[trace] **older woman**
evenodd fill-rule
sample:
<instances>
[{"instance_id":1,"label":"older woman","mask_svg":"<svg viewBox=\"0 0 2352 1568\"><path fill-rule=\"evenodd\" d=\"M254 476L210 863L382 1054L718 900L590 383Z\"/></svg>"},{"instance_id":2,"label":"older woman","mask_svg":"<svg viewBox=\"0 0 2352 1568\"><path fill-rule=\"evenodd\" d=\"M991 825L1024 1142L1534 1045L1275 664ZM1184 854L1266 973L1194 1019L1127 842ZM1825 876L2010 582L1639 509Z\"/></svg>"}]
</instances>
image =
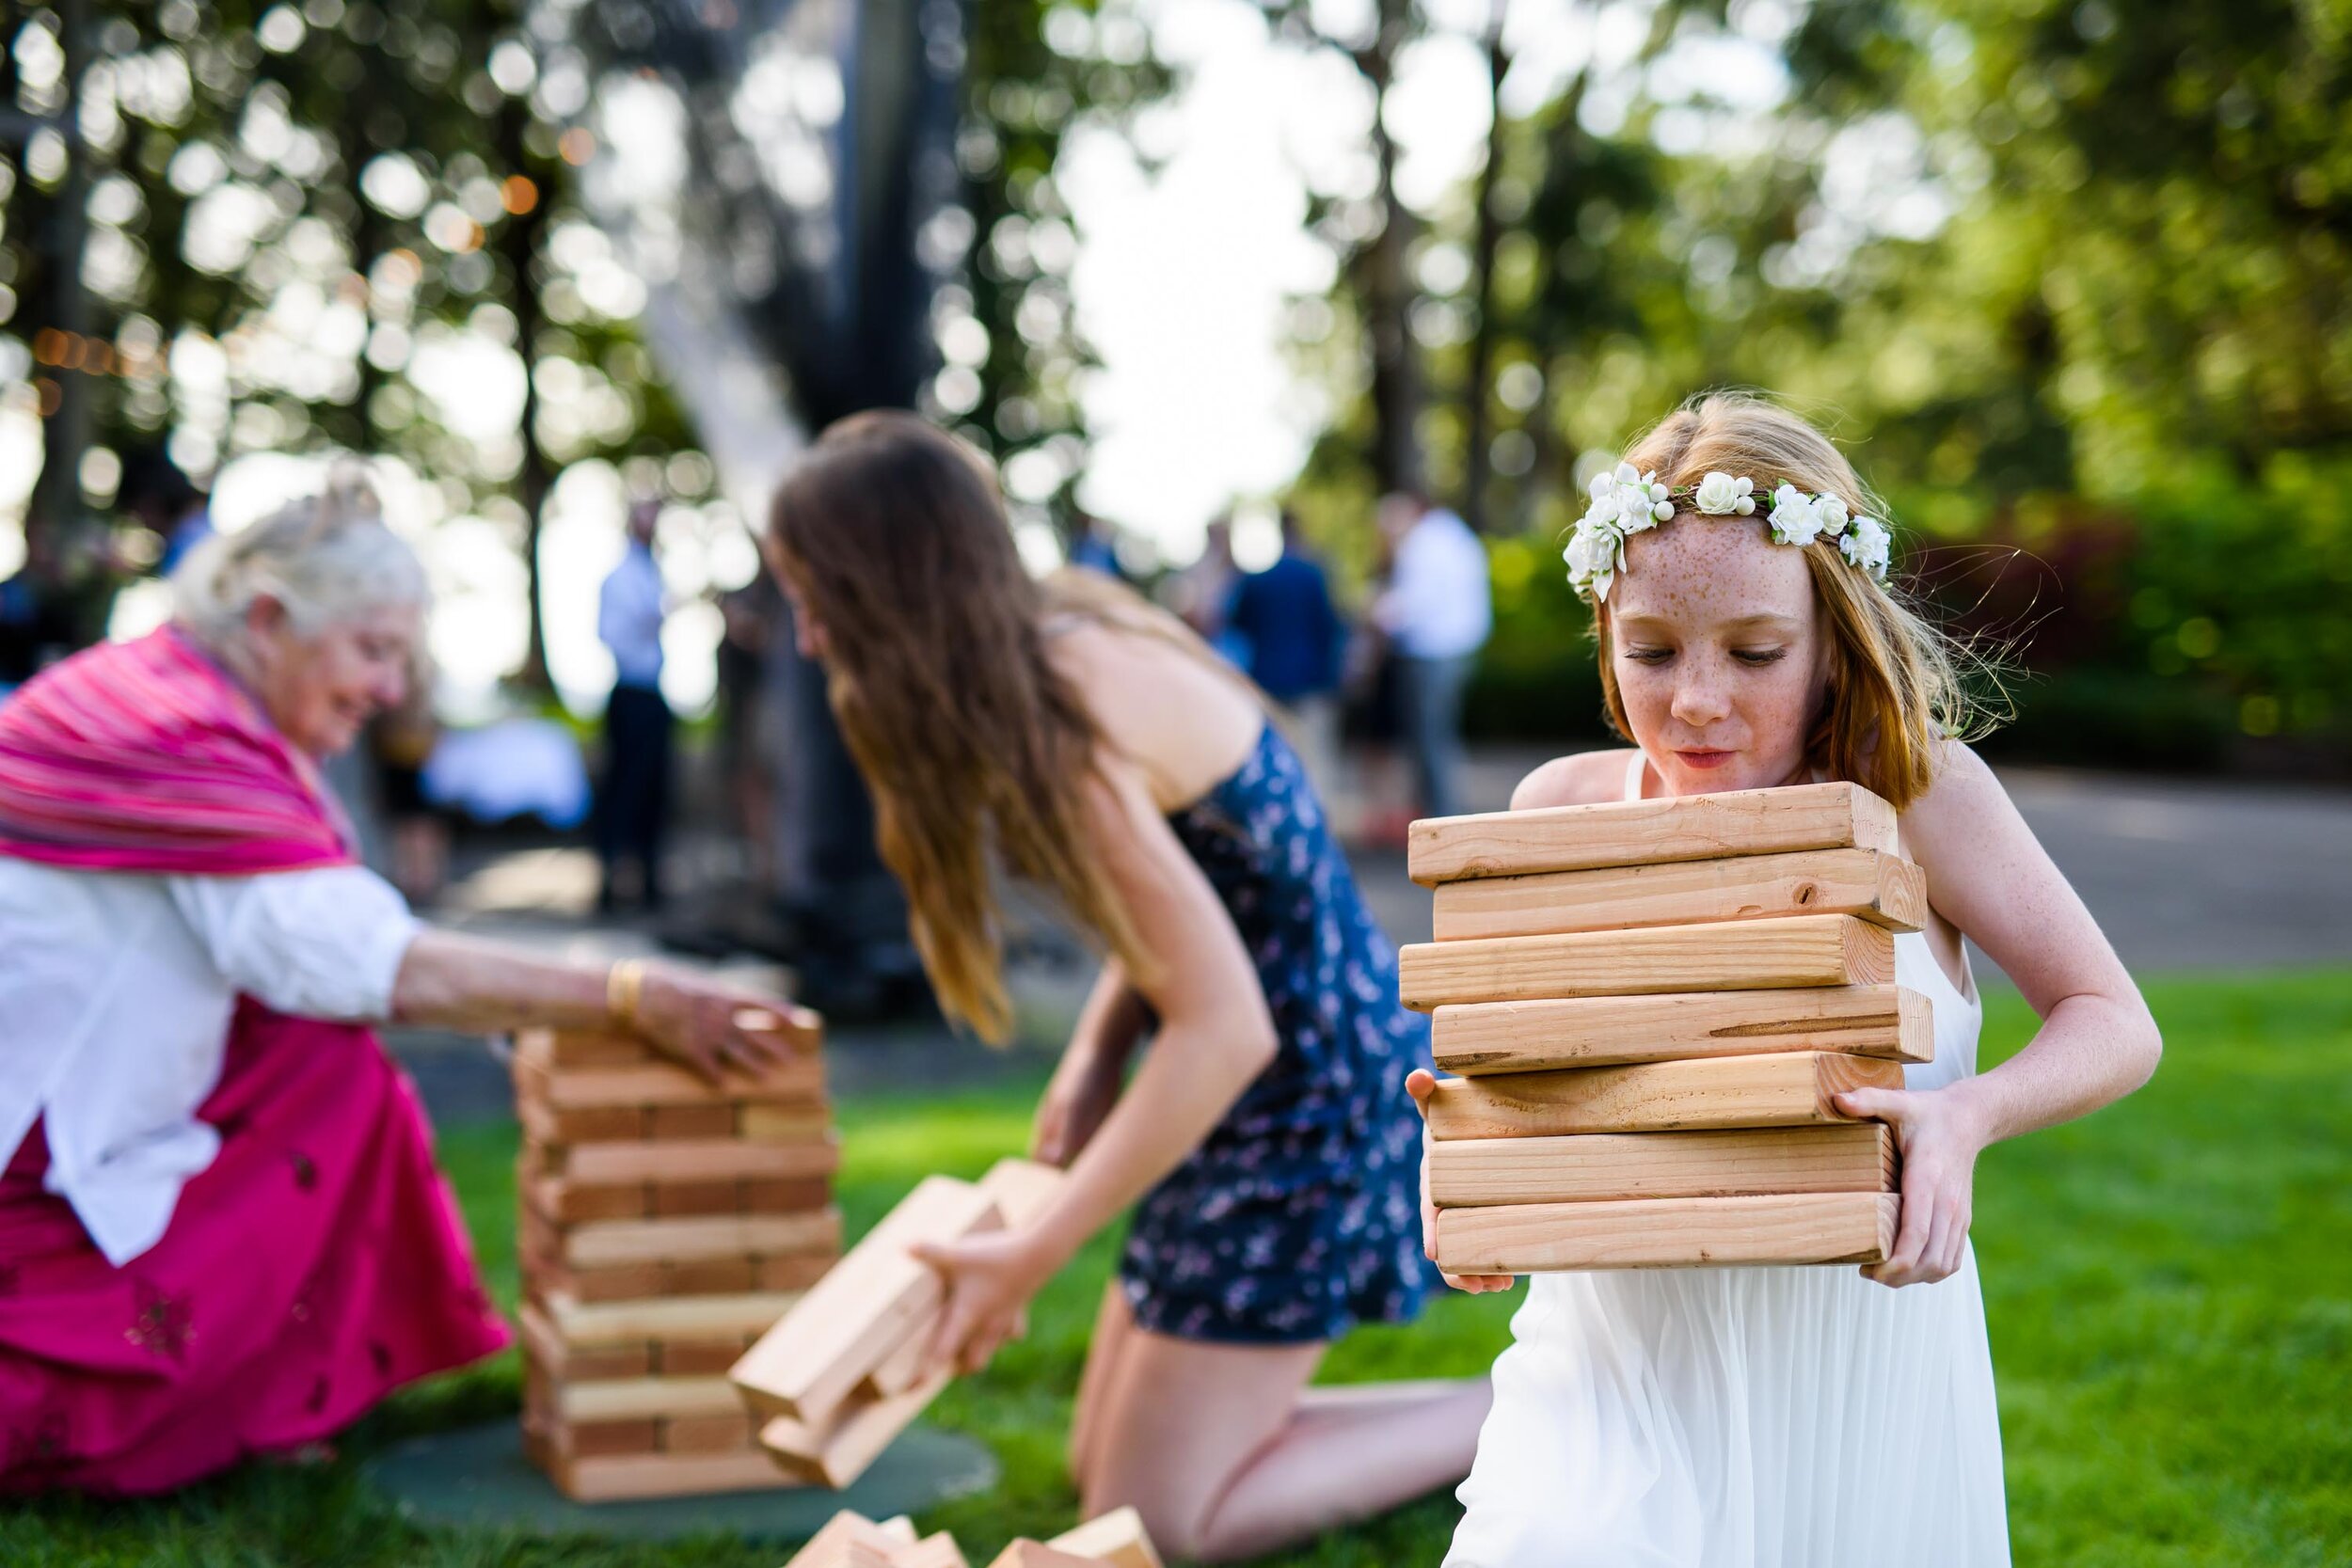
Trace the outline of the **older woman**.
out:
<instances>
[{"instance_id":1,"label":"older woman","mask_svg":"<svg viewBox=\"0 0 2352 1568\"><path fill-rule=\"evenodd\" d=\"M89 650L43 673L0 709L0 1156L13 1154L0 1179L0 1492L67 1486L112 1494L166 1490L254 1454L295 1452L335 1433L398 1386L500 1349L507 1333L484 1294L412 1091L366 1024L383 1019L484 1031L528 1022L625 1029L698 1067L755 1066L798 1048L806 1016L669 971L552 963L419 927L392 888L352 860L349 833L315 766L403 694L426 594L421 570L359 484L346 481L252 529L205 543L175 576L175 622L145 639Z\"/></svg>"}]
</instances>

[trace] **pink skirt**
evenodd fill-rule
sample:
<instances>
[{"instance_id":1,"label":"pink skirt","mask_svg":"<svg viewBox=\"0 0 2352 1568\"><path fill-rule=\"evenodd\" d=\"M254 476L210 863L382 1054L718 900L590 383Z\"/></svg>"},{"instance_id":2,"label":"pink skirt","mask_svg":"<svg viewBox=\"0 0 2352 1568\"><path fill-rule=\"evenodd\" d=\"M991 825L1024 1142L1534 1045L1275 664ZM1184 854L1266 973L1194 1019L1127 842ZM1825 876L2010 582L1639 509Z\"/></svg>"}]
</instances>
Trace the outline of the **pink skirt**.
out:
<instances>
[{"instance_id":1,"label":"pink skirt","mask_svg":"<svg viewBox=\"0 0 2352 1568\"><path fill-rule=\"evenodd\" d=\"M400 1386L501 1350L510 1335L483 1290L453 1197L433 1163L428 1127L409 1084L370 1030L277 1015L246 1000L233 1020L221 1084L199 1113L222 1133L216 1161L186 1184L162 1241L118 1270L96 1250L67 1203L40 1189L49 1153L38 1124L0 1179L0 1494L67 1488L104 1494L149 1494L181 1486L257 1453L289 1450L336 1433Z\"/></svg>"}]
</instances>

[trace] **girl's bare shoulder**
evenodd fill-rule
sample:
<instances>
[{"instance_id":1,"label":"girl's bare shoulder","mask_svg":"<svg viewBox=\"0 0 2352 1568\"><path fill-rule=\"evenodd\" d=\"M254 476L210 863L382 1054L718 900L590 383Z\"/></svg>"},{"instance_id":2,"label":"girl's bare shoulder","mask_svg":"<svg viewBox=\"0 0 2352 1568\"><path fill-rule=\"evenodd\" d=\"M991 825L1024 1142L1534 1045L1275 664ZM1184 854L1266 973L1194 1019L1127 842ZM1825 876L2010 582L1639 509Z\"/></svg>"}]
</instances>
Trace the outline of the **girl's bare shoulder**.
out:
<instances>
[{"instance_id":1,"label":"girl's bare shoulder","mask_svg":"<svg viewBox=\"0 0 2352 1568\"><path fill-rule=\"evenodd\" d=\"M1624 798L1626 771L1633 752L1629 747L1561 755L1541 765L1521 780L1513 794L1509 809L1516 811L1610 801Z\"/></svg>"}]
</instances>

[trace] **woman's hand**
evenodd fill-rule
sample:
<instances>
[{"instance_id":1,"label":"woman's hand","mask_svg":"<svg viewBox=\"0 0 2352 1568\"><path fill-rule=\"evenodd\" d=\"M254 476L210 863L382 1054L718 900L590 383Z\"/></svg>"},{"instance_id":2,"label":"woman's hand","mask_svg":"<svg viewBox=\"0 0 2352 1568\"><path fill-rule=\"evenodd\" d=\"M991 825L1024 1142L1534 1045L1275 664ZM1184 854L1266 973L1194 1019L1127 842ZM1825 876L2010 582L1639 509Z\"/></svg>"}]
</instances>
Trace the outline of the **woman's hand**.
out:
<instances>
[{"instance_id":1,"label":"woman's hand","mask_svg":"<svg viewBox=\"0 0 2352 1568\"><path fill-rule=\"evenodd\" d=\"M1118 1100L1121 1085L1120 1065L1117 1058L1097 1047L1073 1041L1065 1053L1039 1103L1033 1125L1030 1158L1058 1167L1067 1167L1089 1143Z\"/></svg>"},{"instance_id":2,"label":"woman's hand","mask_svg":"<svg viewBox=\"0 0 2352 1568\"><path fill-rule=\"evenodd\" d=\"M1901 1157L1901 1218L1895 1244L1884 1261L1862 1267L1862 1275L1890 1287L1941 1281L1960 1268L1972 1217L1974 1164L1989 1140L1960 1084L1941 1089L1917 1091L1867 1088L1844 1091L1834 1098L1837 1110L1850 1117L1883 1120L1894 1129Z\"/></svg>"},{"instance_id":3,"label":"woman's hand","mask_svg":"<svg viewBox=\"0 0 2352 1568\"><path fill-rule=\"evenodd\" d=\"M667 966L645 966L628 1022L632 1034L714 1081L728 1071L756 1076L779 1068L815 1047L820 1025L816 1014L790 1003Z\"/></svg>"},{"instance_id":4,"label":"woman's hand","mask_svg":"<svg viewBox=\"0 0 2352 1568\"><path fill-rule=\"evenodd\" d=\"M1436 1261L1436 1210L1431 1195L1429 1162L1429 1137L1426 1125L1428 1101L1438 1085L1434 1074L1426 1069L1417 1069L1408 1075L1406 1085L1424 1124L1420 1194L1425 1256ZM1440 1273L1448 1286L1471 1294L1511 1290L1517 1279L1511 1275L1457 1275Z\"/></svg>"},{"instance_id":5,"label":"woman's hand","mask_svg":"<svg viewBox=\"0 0 2352 1568\"><path fill-rule=\"evenodd\" d=\"M946 1296L926 1356L927 1372L946 1370L965 1375L982 1370L1005 1341L1025 1334L1025 1305L1054 1274L1055 1266L1029 1231L985 1231L955 1242L917 1243L911 1255L941 1273Z\"/></svg>"}]
</instances>

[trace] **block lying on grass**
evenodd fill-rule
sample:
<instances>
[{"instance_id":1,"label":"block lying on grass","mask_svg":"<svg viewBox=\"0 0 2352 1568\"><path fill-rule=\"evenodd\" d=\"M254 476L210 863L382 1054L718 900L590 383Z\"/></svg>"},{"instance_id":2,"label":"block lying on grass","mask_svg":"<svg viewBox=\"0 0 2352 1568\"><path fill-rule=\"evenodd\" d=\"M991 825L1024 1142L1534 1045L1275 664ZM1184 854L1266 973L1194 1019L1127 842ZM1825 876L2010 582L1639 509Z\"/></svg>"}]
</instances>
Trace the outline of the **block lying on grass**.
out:
<instances>
[{"instance_id":1,"label":"block lying on grass","mask_svg":"<svg viewBox=\"0 0 2352 1568\"><path fill-rule=\"evenodd\" d=\"M1097 1560L1077 1556L1032 1540L1016 1539L991 1563L990 1568L1091 1568Z\"/></svg>"},{"instance_id":2,"label":"block lying on grass","mask_svg":"<svg viewBox=\"0 0 2352 1568\"><path fill-rule=\"evenodd\" d=\"M898 1555L917 1544L912 1522L900 1517L881 1525L846 1509L833 1517L789 1560L785 1568L856 1568L866 1563L891 1568Z\"/></svg>"},{"instance_id":3,"label":"block lying on grass","mask_svg":"<svg viewBox=\"0 0 2352 1568\"><path fill-rule=\"evenodd\" d=\"M1400 952L1400 990L1405 1006L1425 1011L1452 1004L1511 1002L1569 997L1888 984L1894 976L1893 933L1850 915L1792 917L1717 924L1410 944Z\"/></svg>"},{"instance_id":4,"label":"block lying on grass","mask_svg":"<svg viewBox=\"0 0 2352 1568\"><path fill-rule=\"evenodd\" d=\"M1452 1004L1438 1007L1433 1017L1433 1049L1439 1069L1468 1075L1508 1074L1555 1069L1820 1050L1917 1063L1932 1059L1932 1008L1925 996L1889 984Z\"/></svg>"},{"instance_id":5,"label":"block lying on grass","mask_svg":"<svg viewBox=\"0 0 2352 1568\"><path fill-rule=\"evenodd\" d=\"M1417 821L1408 830L1408 873L1414 881L1429 886L1464 879L1845 847L1896 851L1896 814L1886 801L1856 784L1836 783L1660 800L1618 801Z\"/></svg>"},{"instance_id":6,"label":"block lying on grass","mask_svg":"<svg viewBox=\"0 0 2352 1568\"><path fill-rule=\"evenodd\" d=\"M1161 1560L1151 1541L1138 1513L1132 1506L1108 1512L1046 1542L1046 1545L1084 1560L1111 1564L1115 1568L1162 1568Z\"/></svg>"},{"instance_id":7,"label":"block lying on grass","mask_svg":"<svg viewBox=\"0 0 2352 1568\"><path fill-rule=\"evenodd\" d=\"M1452 1274L1518 1274L1571 1270L1748 1264L1870 1263L1883 1260L1894 1241L1900 1199L1891 1193L1837 1193L1534 1204L1439 1210L1436 1221L1438 1266Z\"/></svg>"},{"instance_id":8,"label":"block lying on grass","mask_svg":"<svg viewBox=\"0 0 2352 1568\"><path fill-rule=\"evenodd\" d=\"M1851 914L1900 932L1921 929L1928 913L1924 879L1917 866L1883 850L1846 849L1741 856L1723 859L1459 880L1438 885L1433 902L1433 930L1438 942L1723 922L1801 915Z\"/></svg>"},{"instance_id":9,"label":"block lying on grass","mask_svg":"<svg viewBox=\"0 0 2352 1568\"><path fill-rule=\"evenodd\" d=\"M1572 1136L1486 1138L1437 1143L1428 1151L1431 1200L1441 1209L1624 1199L1895 1191L1897 1148L1891 1130L1878 1122L1836 1126L1677 1132L1601 1133Z\"/></svg>"},{"instance_id":10,"label":"block lying on grass","mask_svg":"<svg viewBox=\"0 0 2352 1568\"><path fill-rule=\"evenodd\" d=\"M1904 1080L1900 1062L1821 1052L1798 1052L1446 1079L1439 1081L1427 1106L1430 1135L1437 1140L1521 1138L1583 1133L1645 1132L1719 1128L1757 1128L1835 1123L1850 1120L1835 1109L1834 1095L1861 1087L1902 1088Z\"/></svg>"}]
</instances>

